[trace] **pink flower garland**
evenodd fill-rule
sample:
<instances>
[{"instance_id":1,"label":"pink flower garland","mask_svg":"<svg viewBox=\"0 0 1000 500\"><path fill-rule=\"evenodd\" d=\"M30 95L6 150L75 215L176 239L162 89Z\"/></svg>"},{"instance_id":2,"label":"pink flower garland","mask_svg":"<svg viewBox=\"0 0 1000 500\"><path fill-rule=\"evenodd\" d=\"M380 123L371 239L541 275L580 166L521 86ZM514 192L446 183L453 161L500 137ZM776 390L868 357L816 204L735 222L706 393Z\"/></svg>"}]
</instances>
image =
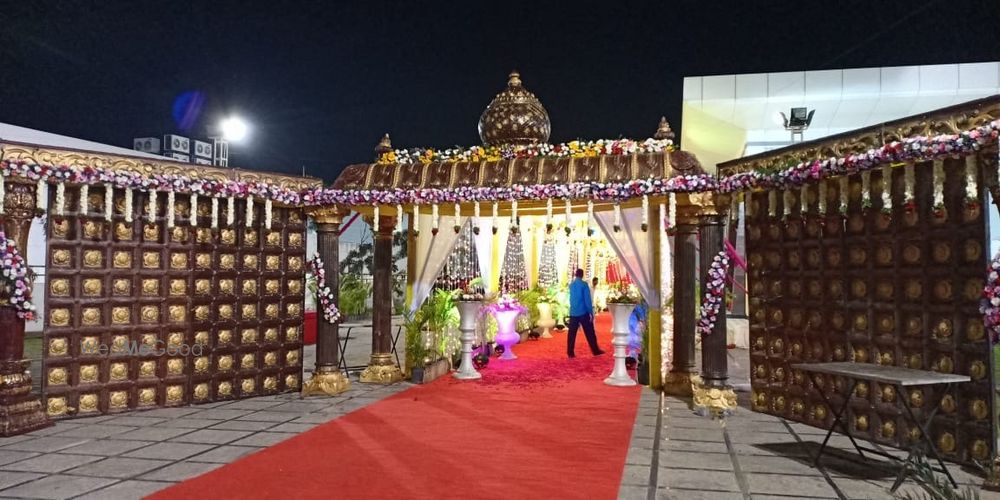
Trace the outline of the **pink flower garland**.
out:
<instances>
[{"instance_id":1,"label":"pink flower garland","mask_svg":"<svg viewBox=\"0 0 1000 500\"><path fill-rule=\"evenodd\" d=\"M980 311L983 316L984 325L990 339L993 343L997 342L1000 337L1000 252L992 260L988 269L988 274L980 305Z\"/></svg>"},{"instance_id":2,"label":"pink flower garland","mask_svg":"<svg viewBox=\"0 0 1000 500\"><path fill-rule=\"evenodd\" d=\"M0 254L2 254L2 286L9 299L10 304L17 312L18 317L30 321L36 319L36 307L31 303L32 284L28 276L28 267L25 261L16 248L14 240L6 238L4 232L0 231Z\"/></svg>"},{"instance_id":3,"label":"pink flower garland","mask_svg":"<svg viewBox=\"0 0 1000 500\"><path fill-rule=\"evenodd\" d=\"M726 276L729 265L728 253L724 250L715 256L708 272L708 281L705 285L704 296L700 311L700 318L696 329L703 335L711 335L721 308L725 300L725 290Z\"/></svg>"},{"instance_id":4,"label":"pink flower garland","mask_svg":"<svg viewBox=\"0 0 1000 500\"><path fill-rule=\"evenodd\" d=\"M326 283L325 278L325 271L323 263L319 256L315 255L310 261L310 269L316 279L316 293L319 304L322 311L324 320L331 324L337 323L342 317L337 306L334 301L334 296L332 291Z\"/></svg>"}]
</instances>

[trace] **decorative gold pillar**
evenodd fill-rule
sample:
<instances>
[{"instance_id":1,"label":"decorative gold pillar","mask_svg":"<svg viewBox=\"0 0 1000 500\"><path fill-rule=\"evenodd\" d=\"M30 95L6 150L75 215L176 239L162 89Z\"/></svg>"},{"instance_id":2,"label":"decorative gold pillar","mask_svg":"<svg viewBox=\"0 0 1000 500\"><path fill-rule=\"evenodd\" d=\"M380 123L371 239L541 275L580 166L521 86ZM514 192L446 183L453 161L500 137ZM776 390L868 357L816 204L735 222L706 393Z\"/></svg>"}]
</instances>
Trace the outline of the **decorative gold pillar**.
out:
<instances>
[{"instance_id":1,"label":"decorative gold pillar","mask_svg":"<svg viewBox=\"0 0 1000 500\"><path fill-rule=\"evenodd\" d=\"M307 396L316 394L332 396L342 393L350 388L350 381L338 368L341 357L339 337L339 327L324 320L322 311L317 310L316 364L310 380L302 386L302 395ZM316 223L317 233L317 252L323 262L327 285L333 293L335 303L339 303L339 278L340 270L339 241L340 227L345 211L337 205L313 210L310 214ZM317 300L317 309L321 308Z\"/></svg>"},{"instance_id":2,"label":"decorative gold pillar","mask_svg":"<svg viewBox=\"0 0 1000 500\"><path fill-rule=\"evenodd\" d=\"M693 407L698 413L706 416L719 417L731 414L737 406L736 392L728 384L728 364L726 312L724 303L710 334L701 336L702 358L701 380L695 383L693 391ZM724 249L724 232L729 195L708 195L707 203L702 206L700 222L700 269L702 294L706 293L710 279L709 273L715 257Z\"/></svg>"},{"instance_id":3,"label":"decorative gold pillar","mask_svg":"<svg viewBox=\"0 0 1000 500\"><path fill-rule=\"evenodd\" d=\"M659 390L663 388L661 343L662 337L662 319L661 314L663 302L668 298L661 295L664 290L660 290L661 278L661 238L665 237L663 233L662 220L660 210L660 202L650 203L648 218L650 237L652 249L651 257L652 261L652 283L661 294L659 303L649 303L647 312L649 336L646 365L649 371L649 384L651 388Z\"/></svg>"},{"instance_id":4,"label":"decorative gold pillar","mask_svg":"<svg viewBox=\"0 0 1000 500\"><path fill-rule=\"evenodd\" d=\"M392 353L391 309L392 305L392 234L396 217L383 217L373 221L374 242L373 247L373 311L372 350L370 362L360 376L360 382L367 383L391 384L403 380L403 374L393 358Z\"/></svg>"},{"instance_id":5,"label":"decorative gold pillar","mask_svg":"<svg viewBox=\"0 0 1000 500\"><path fill-rule=\"evenodd\" d=\"M32 393L32 382L30 372L30 361L24 359L25 320L18 317L15 309L11 307L7 297L0 297L0 436L13 436L53 425L43 408L38 395ZM27 243L32 221L36 213L36 185L7 180L4 201L3 227L7 237L13 239L18 250L27 262Z\"/></svg>"},{"instance_id":6,"label":"decorative gold pillar","mask_svg":"<svg viewBox=\"0 0 1000 500\"><path fill-rule=\"evenodd\" d=\"M689 396L693 394L693 383L698 380L695 362L695 334L697 299L695 291L695 275L696 251L699 207L692 202L698 202L697 195L677 195L677 207L674 255L674 288L673 293L674 321L673 351L671 369L664 382L664 392L674 395Z\"/></svg>"}]
</instances>

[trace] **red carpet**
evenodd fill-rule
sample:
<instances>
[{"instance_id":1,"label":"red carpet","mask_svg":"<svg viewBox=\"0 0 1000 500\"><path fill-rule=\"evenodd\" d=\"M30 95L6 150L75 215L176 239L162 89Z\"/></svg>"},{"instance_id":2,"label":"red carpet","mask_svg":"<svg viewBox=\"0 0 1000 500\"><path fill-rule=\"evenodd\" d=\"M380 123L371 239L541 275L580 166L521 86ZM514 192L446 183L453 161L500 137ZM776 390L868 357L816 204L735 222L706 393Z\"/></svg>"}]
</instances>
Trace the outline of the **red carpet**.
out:
<instances>
[{"instance_id":1,"label":"red carpet","mask_svg":"<svg viewBox=\"0 0 1000 500\"><path fill-rule=\"evenodd\" d=\"M554 333L556 338L525 342L514 347L519 360L504 362L494 359L483 371L482 381L461 382L447 376L425 386L417 386L228 465L155 494L155 499L194 498L332 498L343 499L378 498L614 499L617 495L641 389L608 387L602 381L611 372L610 316L601 314L597 326L601 346L608 354L592 358L580 331L574 360L565 359L566 331Z\"/></svg>"}]
</instances>

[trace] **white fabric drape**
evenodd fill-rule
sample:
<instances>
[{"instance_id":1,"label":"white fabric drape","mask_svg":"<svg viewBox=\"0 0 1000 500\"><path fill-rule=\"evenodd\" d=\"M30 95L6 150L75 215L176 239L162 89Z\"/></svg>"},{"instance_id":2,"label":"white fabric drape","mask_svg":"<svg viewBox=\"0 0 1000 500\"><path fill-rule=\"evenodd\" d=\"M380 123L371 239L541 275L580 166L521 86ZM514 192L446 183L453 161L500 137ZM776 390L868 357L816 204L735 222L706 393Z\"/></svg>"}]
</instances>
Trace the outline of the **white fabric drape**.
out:
<instances>
[{"instance_id":1,"label":"white fabric drape","mask_svg":"<svg viewBox=\"0 0 1000 500\"><path fill-rule=\"evenodd\" d=\"M498 276L494 276L494 263L497 263L495 269L500 272L506 248L506 244L509 233L509 217L498 217L497 222L497 232L494 236L492 229L492 216L481 216L479 220L480 234L475 236L475 240L480 272L483 279L483 285L488 293L496 291Z\"/></svg>"},{"instance_id":2,"label":"white fabric drape","mask_svg":"<svg viewBox=\"0 0 1000 500\"><path fill-rule=\"evenodd\" d=\"M595 212L594 217L603 231L608 242L629 274L647 303L654 307L658 307L660 303L660 285L653 282L653 255L652 240L649 233L641 229L642 209L638 207L621 209L621 227L619 232L613 231L614 217L613 211L607 211Z\"/></svg>"},{"instance_id":3,"label":"white fabric drape","mask_svg":"<svg viewBox=\"0 0 1000 500\"><path fill-rule=\"evenodd\" d=\"M413 284L410 308L411 312L416 311L428 296L438 275L445 264L449 255L453 250L459 238L459 234L453 231L454 217L450 216L440 216L438 235L433 235L431 230L432 220L430 215L421 215L419 225L421 229L416 239L416 274Z\"/></svg>"}]
</instances>

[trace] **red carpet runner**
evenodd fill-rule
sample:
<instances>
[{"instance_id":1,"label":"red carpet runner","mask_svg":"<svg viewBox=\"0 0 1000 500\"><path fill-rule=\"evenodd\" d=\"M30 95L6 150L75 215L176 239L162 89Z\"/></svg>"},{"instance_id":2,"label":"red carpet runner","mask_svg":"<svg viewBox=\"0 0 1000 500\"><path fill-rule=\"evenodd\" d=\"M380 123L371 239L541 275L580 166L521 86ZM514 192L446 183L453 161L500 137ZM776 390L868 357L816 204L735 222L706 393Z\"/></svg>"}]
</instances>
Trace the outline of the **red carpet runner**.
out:
<instances>
[{"instance_id":1,"label":"red carpet runner","mask_svg":"<svg viewBox=\"0 0 1000 500\"><path fill-rule=\"evenodd\" d=\"M426 386L417 386L228 465L155 494L155 499L196 498L324 498L348 499L379 498L614 499L617 495L641 389L609 387L602 382L612 369L609 314L598 316L598 337L606 355L592 358L581 331L577 337L576 359L565 358L566 332L554 332L556 338L525 342L513 348L519 359L505 363L494 358L483 371L482 381L461 383L448 375Z\"/></svg>"}]
</instances>

